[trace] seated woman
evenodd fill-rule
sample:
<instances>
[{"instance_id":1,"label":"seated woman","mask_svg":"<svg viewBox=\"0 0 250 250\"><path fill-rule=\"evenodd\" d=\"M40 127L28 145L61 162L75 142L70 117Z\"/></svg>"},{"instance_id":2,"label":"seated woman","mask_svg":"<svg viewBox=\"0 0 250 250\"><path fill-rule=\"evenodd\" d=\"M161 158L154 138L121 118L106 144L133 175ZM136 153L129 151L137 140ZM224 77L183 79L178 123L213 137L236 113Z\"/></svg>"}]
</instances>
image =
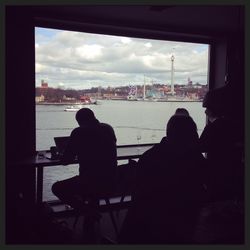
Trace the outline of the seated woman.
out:
<instances>
[{"instance_id":1,"label":"seated woman","mask_svg":"<svg viewBox=\"0 0 250 250\"><path fill-rule=\"evenodd\" d=\"M137 186L133 204L127 215L120 236L120 243L129 244L171 244L188 243L192 242L192 237L197 215L201 205L206 196L206 191L204 188L204 180L203 176L205 164L205 160L198 149L198 137L196 124L190 116L178 115L174 115L170 119L167 125L166 134L166 138L142 155L138 162Z\"/></svg>"}]
</instances>

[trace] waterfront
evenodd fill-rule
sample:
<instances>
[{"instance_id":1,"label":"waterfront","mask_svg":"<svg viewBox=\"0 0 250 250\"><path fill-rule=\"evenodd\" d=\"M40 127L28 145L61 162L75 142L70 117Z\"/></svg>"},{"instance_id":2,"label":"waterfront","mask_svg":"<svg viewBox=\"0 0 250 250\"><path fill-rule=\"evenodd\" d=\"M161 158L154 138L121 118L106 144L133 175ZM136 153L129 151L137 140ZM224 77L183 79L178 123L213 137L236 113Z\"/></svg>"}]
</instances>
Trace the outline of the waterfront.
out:
<instances>
[{"instance_id":1,"label":"waterfront","mask_svg":"<svg viewBox=\"0 0 250 250\"><path fill-rule=\"evenodd\" d=\"M166 123L173 114L177 108L186 108L196 123L198 128L198 133L200 134L204 127L206 122L206 118L204 113L204 109L201 102L147 102L139 101L135 102L131 101L122 101L102 100L99 105L92 105L86 106L93 110L98 120L102 122L106 122L113 126L117 137L117 145L151 143L158 143L165 134ZM65 112L64 109L67 106L57 105L36 105L36 150L43 150L48 149L52 146L54 146L54 142L53 138L56 136L65 136L69 135L73 128L77 126L75 119L75 112ZM45 168L44 177L44 199L52 199L56 198L50 193L51 186L55 181L64 179L76 175L78 171L78 165L71 165L69 166L58 166L50 168Z\"/></svg>"}]
</instances>

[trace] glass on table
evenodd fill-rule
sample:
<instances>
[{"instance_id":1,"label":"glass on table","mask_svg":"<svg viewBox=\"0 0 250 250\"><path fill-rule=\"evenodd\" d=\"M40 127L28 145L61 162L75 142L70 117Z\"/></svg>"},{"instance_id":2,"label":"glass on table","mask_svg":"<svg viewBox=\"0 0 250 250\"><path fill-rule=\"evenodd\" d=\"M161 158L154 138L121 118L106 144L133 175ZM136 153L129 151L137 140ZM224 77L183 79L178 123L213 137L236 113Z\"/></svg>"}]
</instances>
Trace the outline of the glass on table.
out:
<instances>
[{"instance_id":1,"label":"glass on table","mask_svg":"<svg viewBox=\"0 0 250 250\"><path fill-rule=\"evenodd\" d=\"M142 140L141 130L137 130L136 137L138 146L140 143L141 138Z\"/></svg>"},{"instance_id":2,"label":"glass on table","mask_svg":"<svg viewBox=\"0 0 250 250\"><path fill-rule=\"evenodd\" d=\"M51 159L58 159L59 157L59 153L57 149L57 147L53 146L50 147Z\"/></svg>"},{"instance_id":3,"label":"glass on table","mask_svg":"<svg viewBox=\"0 0 250 250\"><path fill-rule=\"evenodd\" d=\"M151 142L154 143L155 143L156 136L156 132L153 128L151 136Z\"/></svg>"},{"instance_id":4,"label":"glass on table","mask_svg":"<svg viewBox=\"0 0 250 250\"><path fill-rule=\"evenodd\" d=\"M137 148L138 154L140 151L140 142L142 138L142 134L141 130L138 129L136 134L137 144Z\"/></svg>"},{"instance_id":5,"label":"glass on table","mask_svg":"<svg viewBox=\"0 0 250 250\"><path fill-rule=\"evenodd\" d=\"M38 159L44 159L46 156L46 150L42 150L44 151L38 151L37 154Z\"/></svg>"}]
</instances>

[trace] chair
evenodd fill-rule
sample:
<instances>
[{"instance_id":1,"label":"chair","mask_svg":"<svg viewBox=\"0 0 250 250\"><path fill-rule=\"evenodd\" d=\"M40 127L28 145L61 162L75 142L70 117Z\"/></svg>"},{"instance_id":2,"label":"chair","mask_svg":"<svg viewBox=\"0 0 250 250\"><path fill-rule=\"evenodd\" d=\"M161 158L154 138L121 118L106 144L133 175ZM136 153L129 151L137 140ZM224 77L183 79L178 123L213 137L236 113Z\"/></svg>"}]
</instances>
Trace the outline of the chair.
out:
<instances>
[{"instance_id":1,"label":"chair","mask_svg":"<svg viewBox=\"0 0 250 250\"><path fill-rule=\"evenodd\" d=\"M73 228L75 228L80 216L84 216L83 227L83 233L89 235L91 236L89 237L94 237L94 236L90 234L94 234L93 230L95 223L99 223L102 216L101 215L102 209L103 205L100 205L101 201L105 201L105 205L110 217L113 226L115 231L116 237L118 234L118 229L116 221L113 213L111 204L110 200L114 197L114 194L110 193L104 193L102 194L96 195L92 195L86 198L87 197L81 197L82 203L82 207L81 205L80 209L75 209L76 211L76 215L75 220L73 226Z\"/></svg>"},{"instance_id":2,"label":"chair","mask_svg":"<svg viewBox=\"0 0 250 250\"><path fill-rule=\"evenodd\" d=\"M106 209L108 212L115 231L116 236L118 236L118 229L116 221L113 212L115 209L117 212L117 218L119 209L116 210L114 204L111 204L111 199L115 198L120 197L119 201L115 204L123 205L119 207L127 207L128 202L124 200L127 195L132 195L134 189L136 173L136 168L137 162L131 159L128 164L126 164L117 167L116 183L112 191L102 191L98 193L89 195L88 197L84 196L82 197L78 197L81 201L81 208L77 212L74 223L73 227L75 228L79 218L82 215L86 216L83 225L83 230L89 227L93 227L96 222L100 222L101 217L100 213L102 210L103 205L100 205L101 201L104 201Z\"/></svg>"}]
</instances>

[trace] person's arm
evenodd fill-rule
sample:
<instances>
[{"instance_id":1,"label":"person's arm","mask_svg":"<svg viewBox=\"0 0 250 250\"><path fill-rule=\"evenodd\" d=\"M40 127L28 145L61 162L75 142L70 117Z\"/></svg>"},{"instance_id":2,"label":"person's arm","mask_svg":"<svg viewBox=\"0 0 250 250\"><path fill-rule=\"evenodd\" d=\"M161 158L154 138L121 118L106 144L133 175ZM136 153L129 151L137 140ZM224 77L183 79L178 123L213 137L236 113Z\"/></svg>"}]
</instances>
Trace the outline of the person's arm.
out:
<instances>
[{"instance_id":1,"label":"person's arm","mask_svg":"<svg viewBox=\"0 0 250 250\"><path fill-rule=\"evenodd\" d=\"M67 146L62 156L61 160L61 164L63 165L67 165L73 162L77 154L76 143L77 145L76 141L77 135L76 130L73 130L71 133L69 141Z\"/></svg>"},{"instance_id":2,"label":"person's arm","mask_svg":"<svg viewBox=\"0 0 250 250\"><path fill-rule=\"evenodd\" d=\"M208 124L204 129L199 139L199 148L202 153L207 153L209 151L211 144L211 138L213 135L211 134L211 130L208 126Z\"/></svg>"},{"instance_id":3,"label":"person's arm","mask_svg":"<svg viewBox=\"0 0 250 250\"><path fill-rule=\"evenodd\" d=\"M116 144L117 140L113 127L111 125L107 124L108 129L109 127L110 133L112 136L114 142L115 142Z\"/></svg>"},{"instance_id":4,"label":"person's arm","mask_svg":"<svg viewBox=\"0 0 250 250\"><path fill-rule=\"evenodd\" d=\"M154 151L154 148L151 148L142 154L139 159L136 168L136 187L135 191L136 197L140 197L145 195L146 194L150 184L151 175L151 171L155 171L151 168L152 151Z\"/></svg>"},{"instance_id":5,"label":"person's arm","mask_svg":"<svg viewBox=\"0 0 250 250\"><path fill-rule=\"evenodd\" d=\"M163 136L160 142L160 143L164 143L167 139L167 137L165 135L164 138Z\"/></svg>"}]
</instances>

